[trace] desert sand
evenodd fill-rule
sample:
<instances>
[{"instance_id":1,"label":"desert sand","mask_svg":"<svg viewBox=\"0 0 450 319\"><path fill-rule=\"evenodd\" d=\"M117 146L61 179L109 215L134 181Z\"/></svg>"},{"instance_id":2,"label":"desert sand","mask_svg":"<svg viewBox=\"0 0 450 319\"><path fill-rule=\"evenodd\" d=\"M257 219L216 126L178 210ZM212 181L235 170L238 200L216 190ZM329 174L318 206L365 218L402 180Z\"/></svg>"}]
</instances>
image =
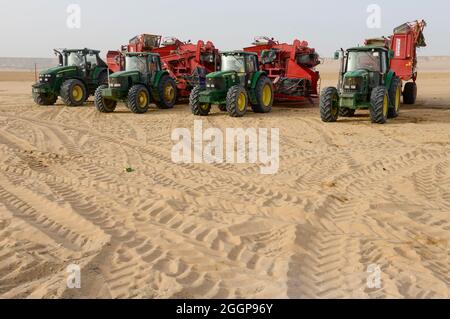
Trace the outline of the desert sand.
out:
<instances>
[{"instance_id":1,"label":"desert sand","mask_svg":"<svg viewBox=\"0 0 450 319\"><path fill-rule=\"evenodd\" d=\"M450 70L435 67L421 64L418 104L414 106L404 106L400 117L383 126L370 124L367 112L358 112L357 117L330 124L321 123L317 104L276 105L271 114L249 114L243 119L233 119L215 109L212 115L203 119L203 127L256 127L280 129L280 169L277 175L261 175L258 166L246 164L174 164L171 160L171 133L174 128L192 128L194 119L187 105L177 105L174 110L158 110L153 107L146 115L134 115L121 105L114 114L98 114L91 100L85 107L71 108L63 106L39 107L31 99L30 88L34 75L30 73L0 72L0 298L7 298L383 298L450 298ZM68 289L66 269L71 263L81 266L81 289ZM323 68L322 87L335 84L337 70L329 65ZM373 288L367 285L371 267L380 267L382 285Z\"/></svg>"}]
</instances>

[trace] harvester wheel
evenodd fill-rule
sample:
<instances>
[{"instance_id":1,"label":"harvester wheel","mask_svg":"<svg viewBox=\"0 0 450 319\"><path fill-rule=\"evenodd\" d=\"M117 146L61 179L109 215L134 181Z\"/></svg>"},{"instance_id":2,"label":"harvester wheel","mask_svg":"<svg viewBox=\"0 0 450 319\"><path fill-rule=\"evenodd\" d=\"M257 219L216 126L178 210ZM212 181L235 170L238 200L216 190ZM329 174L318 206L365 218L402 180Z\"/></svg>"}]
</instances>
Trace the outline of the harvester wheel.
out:
<instances>
[{"instance_id":1,"label":"harvester wheel","mask_svg":"<svg viewBox=\"0 0 450 319\"><path fill-rule=\"evenodd\" d=\"M373 89L371 96L371 101L369 111L370 109L370 116L373 123L381 124L385 124L387 120L389 107L389 94L387 89L383 86L380 86Z\"/></svg>"},{"instance_id":2,"label":"harvester wheel","mask_svg":"<svg viewBox=\"0 0 450 319\"><path fill-rule=\"evenodd\" d=\"M243 117L246 113L248 105L248 96L246 90L241 86L237 85L230 88L227 94L227 111L231 117Z\"/></svg>"},{"instance_id":3,"label":"harvester wheel","mask_svg":"<svg viewBox=\"0 0 450 319\"><path fill-rule=\"evenodd\" d=\"M354 115L356 110L355 109L347 108L340 108L339 111L339 116L344 117L353 117Z\"/></svg>"},{"instance_id":4,"label":"harvester wheel","mask_svg":"<svg viewBox=\"0 0 450 319\"><path fill-rule=\"evenodd\" d=\"M336 122L339 116L339 95L337 89L333 87L326 87L322 92L320 98L320 110L321 118L323 122Z\"/></svg>"},{"instance_id":5,"label":"harvester wheel","mask_svg":"<svg viewBox=\"0 0 450 319\"><path fill-rule=\"evenodd\" d=\"M202 87L200 86L196 86L191 92L189 100L189 103L193 114L197 116L207 116L209 113L211 109L211 104L202 104L199 102L200 94L201 90L202 92Z\"/></svg>"},{"instance_id":6,"label":"harvester wheel","mask_svg":"<svg viewBox=\"0 0 450 319\"><path fill-rule=\"evenodd\" d=\"M67 106L81 106L86 101L88 93L84 84L80 80L74 79L69 79L64 82L61 87L60 93L62 98L64 102Z\"/></svg>"},{"instance_id":7,"label":"harvester wheel","mask_svg":"<svg viewBox=\"0 0 450 319\"><path fill-rule=\"evenodd\" d=\"M267 113L271 112L274 100L274 92L273 85L270 79L265 76L261 76L257 84L255 89L257 104L251 106L254 113Z\"/></svg>"},{"instance_id":8,"label":"harvester wheel","mask_svg":"<svg viewBox=\"0 0 450 319\"><path fill-rule=\"evenodd\" d=\"M40 105L41 106L45 106L54 105L56 102L58 98L58 96L52 94L38 93L33 93L33 98L36 104Z\"/></svg>"},{"instance_id":9,"label":"harvester wheel","mask_svg":"<svg viewBox=\"0 0 450 319\"><path fill-rule=\"evenodd\" d=\"M94 97L94 103L98 111L104 113L109 113L114 112L115 109L117 105L117 102L113 100L103 98L102 94L102 90L108 88L108 86L106 85L100 85L95 92Z\"/></svg>"},{"instance_id":10,"label":"harvester wheel","mask_svg":"<svg viewBox=\"0 0 450 319\"><path fill-rule=\"evenodd\" d=\"M412 105L415 104L417 96L417 84L413 82L409 82L405 84L405 85L403 93L403 100L404 104Z\"/></svg>"},{"instance_id":11,"label":"harvester wheel","mask_svg":"<svg viewBox=\"0 0 450 319\"><path fill-rule=\"evenodd\" d=\"M129 90L127 102L129 109L134 113L138 114L142 114L147 112L149 108L150 98L150 94L146 87L143 85L138 84L140 85L136 85L132 86L130 90Z\"/></svg>"},{"instance_id":12,"label":"harvester wheel","mask_svg":"<svg viewBox=\"0 0 450 319\"><path fill-rule=\"evenodd\" d=\"M388 118L394 118L398 117L400 110L401 99L402 89L402 83L400 79L401 78L395 77L392 80L391 85L389 89L389 94L390 106L388 112Z\"/></svg>"},{"instance_id":13,"label":"harvester wheel","mask_svg":"<svg viewBox=\"0 0 450 319\"><path fill-rule=\"evenodd\" d=\"M161 79L157 89L157 93L160 100L156 102L158 108L163 109L168 109L173 108L177 101L177 87L174 79L167 75L164 75Z\"/></svg>"}]
</instances>

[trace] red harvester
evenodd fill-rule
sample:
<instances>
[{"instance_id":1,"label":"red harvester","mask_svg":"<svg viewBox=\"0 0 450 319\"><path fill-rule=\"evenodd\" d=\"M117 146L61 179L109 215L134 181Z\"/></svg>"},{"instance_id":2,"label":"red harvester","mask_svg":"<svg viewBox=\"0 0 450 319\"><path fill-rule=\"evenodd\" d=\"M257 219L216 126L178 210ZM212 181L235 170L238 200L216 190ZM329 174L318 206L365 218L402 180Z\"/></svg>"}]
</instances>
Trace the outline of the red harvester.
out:
<instances>
[{"instance_id":1,"label":"red harvester","mask_svg":"<svg viewBox=\"0 0 450 319\"><path fill-rule=\"evenodd\" d=\"M160 54L163 66L176 81L178 90L178 96L184 98L189 97L191 89L204 81L207 74L216 71L220 62L219 50L215 48L214 44L210 42L199 41L195 44L188 42L183 42L175 38L165 38L161 44L162 37L157 35L142 34L131 39L129 44L121 47L122 52L151 52ZM124 69L124 60L120 51L109 51L107 59L109 67L115 72Z\"/></svg>"},{"instance_id":2,"label":"red harvester","mask_svg":"<svg viewBox=\"0 0 450 319\"><path fill-rule=\"evenodd\" d=\"M244 51L257 53L259 57L261 65L261 70L265 71L274 84L275 92L275 99L281 101L299 101L318 97L320 76L319 72L315 70L315 67L320 64L319 56L313 48L308 47L308 42L296 40L291 44L281 43L267 37L257 37L252 47L245 48Z\"/></svg>"}]
</instances>

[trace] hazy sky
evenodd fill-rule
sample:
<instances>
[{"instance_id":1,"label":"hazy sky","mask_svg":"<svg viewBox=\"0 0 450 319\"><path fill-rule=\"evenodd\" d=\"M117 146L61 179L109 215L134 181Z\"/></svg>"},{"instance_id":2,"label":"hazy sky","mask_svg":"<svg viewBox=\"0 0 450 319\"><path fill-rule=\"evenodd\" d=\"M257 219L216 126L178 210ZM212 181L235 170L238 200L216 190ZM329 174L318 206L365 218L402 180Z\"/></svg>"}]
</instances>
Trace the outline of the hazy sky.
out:
<instances>
[{"instance_id":1,"label":"hazy sky","mask_svg":"<svg viewBox=\"0 0 450 319\"><path fill-rule=\"evenodd\" d=\"M330 56L337 48L353 46L370 36L390 35L394 27L407 21L423 18L429 23L425 33L429 47L420 50L420 55L450 55L450 23L448 17L450 10L450 2L439 0L344 0L340 1L326 0L305 1L285 0L261 0L257 1L233 0L222 1L190 0L181 1L165 0L129 0L125 1L109 0L90 1L86 0L0 0L0 57L52 57L52 48L73 47L88 47L102 50L117 49L135 35L142 33L160 34L164 36L175 36L183 40L212 40L221 50L239 49L250 44L255 36L260 35L272 36L283 42L291 42L295 38L306 40L324 56ZM69 29L65 23L68 19L67 6L74 3L81 6L81 29ZM369 15L366 11L368 6L374 3L381 7L381 29L369 29L365 23Z\"/></svg>"}]
</instances>

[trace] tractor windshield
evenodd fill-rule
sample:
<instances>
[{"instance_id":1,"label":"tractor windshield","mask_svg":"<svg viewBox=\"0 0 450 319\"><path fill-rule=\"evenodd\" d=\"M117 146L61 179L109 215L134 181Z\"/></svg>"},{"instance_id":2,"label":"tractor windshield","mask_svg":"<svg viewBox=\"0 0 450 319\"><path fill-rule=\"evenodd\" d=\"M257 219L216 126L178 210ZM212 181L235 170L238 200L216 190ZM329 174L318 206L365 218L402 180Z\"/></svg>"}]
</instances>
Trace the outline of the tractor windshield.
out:
<instances>
[{"instance_id":1,"label":"tractor windshield","mask_svg":"<svg viewBox=\"0 0 450 319\"><path fill-rule=\"evenodd\" d=\"M84 65L85 63L85 59L83 53L77 52L72 52L66 55L66 66L75 66L80 67Z\"/></svg>"},{"instance_id":2,"label":"tractor windshield","mask_svg":"<svg viewBox=\"0 0 450 319\"><path fill-rule=\"evenodd\" d=\"M222 58L222 71L235 71L239 73L245 73L245 57L241 55L223 55Z\"/></svg>"},{"instance_id":3,"label":"tractor windshield","mask_svg":"<svg viewBox=\"0 0 450 319\"><path fill-rule=\"evenodd\" d=\"M381 72L381 63L380 52L376 51L350 51L348 54L347 68L347 72L355 71L356 70L363 69L375 72Z\"/></svg>"},{"instance_id":4,"label":"tractor windshield","mask_svg":"<svg viewBox=\"0 0 450 319\"><path fill-rule=\"evenodd\" d=\"M148 72L147 63L147 58L144 56L128 56L127 55L125 64L126 66L126 71L138 71L142 73L146 73Z\"/></svg>"}]
</instances>

